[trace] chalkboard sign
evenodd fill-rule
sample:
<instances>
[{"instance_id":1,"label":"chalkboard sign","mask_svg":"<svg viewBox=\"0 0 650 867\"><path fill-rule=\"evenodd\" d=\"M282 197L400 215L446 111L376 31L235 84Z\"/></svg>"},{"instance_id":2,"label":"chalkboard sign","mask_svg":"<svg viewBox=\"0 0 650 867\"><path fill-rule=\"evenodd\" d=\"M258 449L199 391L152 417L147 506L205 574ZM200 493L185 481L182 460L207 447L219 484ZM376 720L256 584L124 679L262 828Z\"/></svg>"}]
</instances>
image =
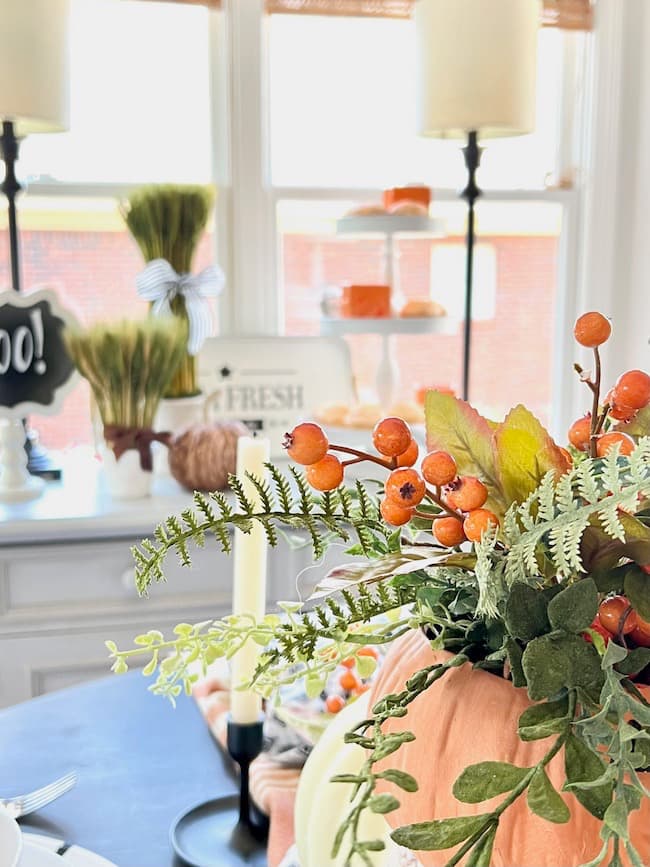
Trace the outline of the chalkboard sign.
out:
<instances>
[{"instance_id":1,"label":"chalkboard sign","mask_svg":"<svg viewBox=\"0 0 650 867\"><path fill-rule=\"evenodd\" d=\"M0 416L20 417L30 413L51 414L59 410L62 398L74 384L76 373L63 342L64 325L76 324L73 316L59 305L56 295L49 290L39 290L31 293L21 294L11 291L0 294Z\"/></svg>"}]
</instances>

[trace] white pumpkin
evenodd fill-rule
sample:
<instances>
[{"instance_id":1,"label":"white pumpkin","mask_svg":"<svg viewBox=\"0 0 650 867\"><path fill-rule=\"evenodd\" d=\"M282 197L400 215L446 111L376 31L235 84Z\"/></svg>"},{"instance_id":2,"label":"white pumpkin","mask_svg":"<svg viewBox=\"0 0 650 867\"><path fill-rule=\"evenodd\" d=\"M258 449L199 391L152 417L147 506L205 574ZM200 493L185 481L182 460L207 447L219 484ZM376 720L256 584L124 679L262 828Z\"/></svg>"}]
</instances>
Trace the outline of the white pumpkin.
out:
<instances>
[{"instance_id":1,"label":"white pumpkin","mask_svg":"<svg viewBox=\"0 0 650 867\"><path fill-rule=\"evenodd\" d=\"M337 774L357 774L365 760L365 751L357 745L344 743L344 735L367 716L368 694L366 693L343 709L330 723L311 753L300 776L295 805L295 827L296 841L301 867L340 867L344 864L346 851L344 845L336 858L331 857L332 846L337 831L349 810L352 784L332 783L331 778ZM385 867L397 863L398 849L389 837L390 827L383 816L366 810L360 821L359 834L362 839L382 839L387 846L383 852L372 853L373 863L378 867Z\"/></svg>"}]
</instances>

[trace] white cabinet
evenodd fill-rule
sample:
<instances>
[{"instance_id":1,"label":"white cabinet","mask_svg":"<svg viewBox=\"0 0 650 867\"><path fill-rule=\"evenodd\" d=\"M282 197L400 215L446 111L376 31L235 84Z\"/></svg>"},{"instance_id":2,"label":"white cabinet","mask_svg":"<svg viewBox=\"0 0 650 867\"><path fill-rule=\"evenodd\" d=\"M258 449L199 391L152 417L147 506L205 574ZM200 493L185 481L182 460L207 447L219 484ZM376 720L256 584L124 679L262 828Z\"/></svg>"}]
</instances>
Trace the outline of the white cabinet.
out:
<instances>
[{"instance_id":1,"label":"white cabinet","mask_svg":"<svg viewBox=\"0 0 650 867\"><path fill-rule=\"evenodd\" d=\"M38 503L0 507L0 708L85 680L111 675L105 640L110 639L127 648L136 634L152 628L170 631L177 622L196 622L221 616L231 608L232 558L222 553L215 541L207 541L205 549L192 549L193 569L182 568L172 551L164 568L168 581L152 587L149 598L139 598L134 585L131 546L152 533L157 522L191 505L191 497L167 481L161 492L146 501L121 504L105 500L97 490L86 500L75 498L68 515L63 510L65 486L52 486ZM270 552L268 593L269 605L280 599L296 599L296 576L312 562L311 549L281 546Z\"/></svg>"}]
</instances>

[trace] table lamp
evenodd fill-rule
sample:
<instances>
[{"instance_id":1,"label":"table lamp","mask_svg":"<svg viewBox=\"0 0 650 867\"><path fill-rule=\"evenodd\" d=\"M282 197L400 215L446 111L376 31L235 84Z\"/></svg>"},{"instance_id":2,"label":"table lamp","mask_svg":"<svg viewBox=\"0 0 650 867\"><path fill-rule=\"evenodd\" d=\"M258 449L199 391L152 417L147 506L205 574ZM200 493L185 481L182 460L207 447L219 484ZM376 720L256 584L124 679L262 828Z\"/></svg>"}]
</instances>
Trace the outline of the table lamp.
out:
<instances>
[{"instance_id":1,"label":"table lamp","mask_svg":"<svg viewBox=\"0 0 650 867\"><path fill-rule=\"evenodd\" d=\"M418 134L429 137L467 139L463 151L468 174L467 184L461 195L468 203L463 371L463 399L469 399L473 265L475 230L475 203L481 192L475 181L481 153L479 139L513 136L532 132L535 121L535 107L537 38L540 16L540 0L415 0L417 115Z\"/></svg>"},{"instance_id":2,"label":"table lamp","mask_svg":"<svg viewBox=\"0 0 650 867\"><path fill-rule=\"evenodd\" d=\"M4 162L5 174L0 188L7 198L12 288L20 293L22 288L15 199L22 188L14 172L21 139L29 134L65 131L69 125L69 0L3 0L1 7L0 48L0 118L2 122L2 134L0 138L0 156ZM60 472L50 467L46 454L33 448L28 440L28 468L32 473L58 479Z\"/></svg>"}]
</instances>

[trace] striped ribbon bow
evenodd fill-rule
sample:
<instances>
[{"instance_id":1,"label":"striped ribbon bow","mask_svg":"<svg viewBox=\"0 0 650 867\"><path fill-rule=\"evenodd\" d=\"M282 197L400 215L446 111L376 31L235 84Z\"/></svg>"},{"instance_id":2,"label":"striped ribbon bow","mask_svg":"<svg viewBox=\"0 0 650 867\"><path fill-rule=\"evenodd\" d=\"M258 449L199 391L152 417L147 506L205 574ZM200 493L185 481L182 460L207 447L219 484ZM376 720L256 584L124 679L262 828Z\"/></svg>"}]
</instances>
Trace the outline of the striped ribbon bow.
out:
<instances>
[{"instance_id":1,"label":"striped ribbon bow","mask_svg":"<svg viewBox=\"0 0 650 867\"><path fill-rule=\"evenodd\" d=\"M225 277L222 270L217 266L209 266L197 275L185 274L179 275L165 259L156 259L149 262L145 268L136 278L137 295L153 304L152 313L157 316L172 314L171 302L178 294L183 296L189 324L188 353L193 356L199 352L206 338L210 335L212 323L207 297L217 297L225 286Z\"/></svg>"}]
</instances>

